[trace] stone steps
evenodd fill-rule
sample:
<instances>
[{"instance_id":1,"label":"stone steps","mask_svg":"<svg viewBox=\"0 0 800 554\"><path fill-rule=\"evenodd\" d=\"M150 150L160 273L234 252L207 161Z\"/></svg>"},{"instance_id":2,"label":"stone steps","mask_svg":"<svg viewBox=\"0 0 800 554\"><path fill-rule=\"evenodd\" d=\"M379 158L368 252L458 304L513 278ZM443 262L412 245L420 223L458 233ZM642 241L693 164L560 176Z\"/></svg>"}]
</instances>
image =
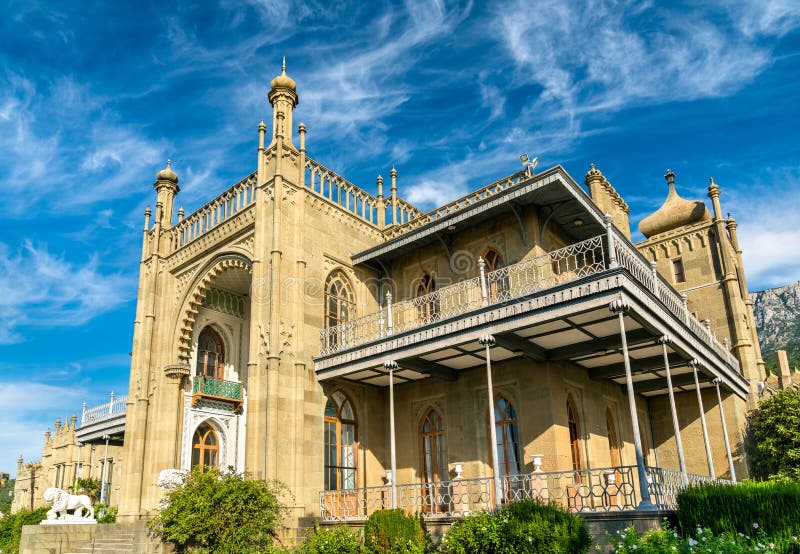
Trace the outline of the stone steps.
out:
<instances>
[{"instance_id":1,"label":"stone steps","mask_svg":"<svg viewBox=\"0 0 800 554\"><path fill-rule=\"evenodd\" d=\"M96 538L92 541L65 554L130 554L134 553L134 535L131 533L118 533L111 536L102 538Z\"/></svg>"}]
</instances>

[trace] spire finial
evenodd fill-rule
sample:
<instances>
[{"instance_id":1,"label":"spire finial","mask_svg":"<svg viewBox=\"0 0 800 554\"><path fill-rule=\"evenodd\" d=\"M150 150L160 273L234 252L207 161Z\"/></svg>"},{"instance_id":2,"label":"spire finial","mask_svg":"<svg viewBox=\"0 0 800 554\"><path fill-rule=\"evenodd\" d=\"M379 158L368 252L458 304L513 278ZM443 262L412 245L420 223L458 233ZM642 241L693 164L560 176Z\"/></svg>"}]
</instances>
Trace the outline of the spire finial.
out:
<instances>
[{"instance_id":1,"label":"spire finial","mask_svg":"<svg viewBox=\"0 0 800 554\"><path fill-rule=\"evenodd\" d=\"M670 186L674 186L675 173L670 169L668 169L664 177Z\"/></svg>"},{"instance_id":2,"label":"spire finial","mask_svg":"<svg viewBox=\"0 0 800 554\"><path fill-rule=\"evenodd\" d=\"M286 74L286 58L287 57L283 56L282 65L282 73L285 74Z\"/></svg>"}]
</instances>

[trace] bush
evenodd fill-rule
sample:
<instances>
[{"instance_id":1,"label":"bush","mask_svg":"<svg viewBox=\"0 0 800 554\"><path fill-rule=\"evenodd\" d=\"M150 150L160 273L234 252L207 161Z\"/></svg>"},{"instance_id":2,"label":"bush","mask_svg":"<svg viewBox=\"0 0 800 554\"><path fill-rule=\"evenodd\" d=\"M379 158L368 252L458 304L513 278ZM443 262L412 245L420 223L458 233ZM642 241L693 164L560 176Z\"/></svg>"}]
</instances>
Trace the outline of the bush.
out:
<instances>
[{"instance_id":1,"label":"bush","mask_svg":"<svg viewBox=\"0 0 800 554\"><path fill-rule=\"evenodd\" d=\"M425 539L423 530L417 518L413 516L405 514L401 508L392 510L379 510L370 515L364 526L364 544L366 552L378 554L423 554L425 549Z\"/></svg>"},{"instance_id":2,"label":"bush","mask_svg":"<svg viewBox=\"0 0 800 554\"><path fill-rule=\"evenodd\" d=\"M750 534L753 530L753 524L757 523L762 531L776 538L796 536L800 530L800 483L785 481L769 481L765 482L746 482L733 485L709 484L684 490L678 496L677 519L684 534L693 533L696 528L708 528L714 533L718 534L727 532Z\"/></svg>"},{"instance_id":3,"label":"bush","mask_svg":"<svg viewBox=\"0 0 800 554\"><path fill-rule=\"evenodd\" d=\"M492 513L481 512L458 521L454 524L442 542L442 552L461 554L514 552L518 554L529 553L585 553L591 544L591 538L585 527L583 519L554 504L543 504L533 500L509 504Z\"/></svg>"},{"instance_id":4,"label":"bush","mask_svg":"<svg viewBox=\"0 0 800 554\"><path fill-rule=\"evenodd\" d=\"M90 478L79 478L74 485L69 487L72 494L79 495L84 494L88 496L93 504L97 503L99 499L101 488L101 484L99 479L88 477Z\"/></svg>"},{"instance_id":5,"label":"bush","mask_svg":"<svg viewBox=\"0 0 800 554\"><path fill-rule=\"evenodd\" d=\"M24 509L19 511L0 520L0 551L4 554L17 554L19 551L22 527L26 525L35 525L46 519L46 514L49 509L48 507L43 507L32 511Z\"/></svg>"},{"instance_id":6,"label":"bush","mask_svg":"<svg viewBox=\"0 0 800 554\"><path fill-rule=\"evenodd\" d=\"M778 477L800 479L800 390L792 388L782 391L760 403L758 409L753 412L749 418L748 439L752 474L754 478L765 479Z\"/></svg>"},{"instance_id":7,"label":"bush","mask_svg":"<svg viewBox=\"0 0 800 554\"><path fill-rule=\"evenodd\" d=\"M175 546L177 552L244 553L266 551L272 547L279 521L286 513L286 509L277 498L286 491L282 485L231 473L222 473L208 468L205 472L194 470L186 477L182 485L166 494L164 507L150 525L151 531L163 540Z\"/></svg>"},{"instance_id":8,"label":"bush","mask_svg":"<svg viewBox=\"0 0 800 554\"><path fill-rule=\"evenodd\" d=\"M297 550L300 554L359 554L363 552L363 548L360 533L352 530L344 526L339 526L331 528L321 528L312 533L306 535L305 539L299 546Z\"/></svg>"},{"instance_id":9,"label":"bush","mask_svg":"<svg viewBox=\"0 0 800 554\"><path fill-rule=\"evenodd\" d=\"M111 506L107 506L101 503L94 506L95 518L99 524L108 524L115 523L118 510L118 508Z\"/></svg>"}]
</instances>

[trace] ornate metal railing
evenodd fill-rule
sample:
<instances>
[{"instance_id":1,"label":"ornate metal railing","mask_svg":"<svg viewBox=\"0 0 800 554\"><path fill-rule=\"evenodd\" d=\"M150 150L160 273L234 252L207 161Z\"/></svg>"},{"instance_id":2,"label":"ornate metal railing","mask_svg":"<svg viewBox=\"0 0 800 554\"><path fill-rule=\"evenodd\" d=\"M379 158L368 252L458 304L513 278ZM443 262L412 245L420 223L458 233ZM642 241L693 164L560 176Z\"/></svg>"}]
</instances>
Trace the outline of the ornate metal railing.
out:
<instances>
[{"instance_id":1,"label":"ornate metal railing","mask_svg":"<svg viewBox=\"0 0 800 554\"><path fill-rule=\"evenodd\" d=\"M91 424L117 417L126 413L127 395L115 397L113 391L110 395L110 401L100 405L87 409L84 402L82 413L81 427Z\"/></svg>"},{"instance_id":2,"label":"ornate metal railing","mask_svg":"<svg viewBox=\"0 0 800 554\"><path fill-rule=\"evenodd\" d=\"M680 492L688 486L690 487L708 483L730 483L730 481L723 479L713 479L709 476L705 476L691 473L687 473L687 485L684 485L683 475L678 471L655 467L647 467L646 470L648 485L652 502L660 509L669 510L673 510L677 509L677 498Z\"/></svg>"},{"instance_id":3,"label":"ornate metal railing","mask_svg":"<svg viewBox=\"0 0 800 554\"><path fill-rule=\"evenodd\" d=\"M501 479L501 504L531 499L557 503L574 512L609 512L635 509L637 503L633 465L624 467L546 472L506 476ZM493 477L484 477L414 484L400 484L396 485L397 507L411 513L418 512L427 518L446 517L461 517L480 510L490 510L496 505ZM357 489L320 492L320 517L324 520L364 520L375 510L392 508L392 485Z\"/></svg>"},{"instance_id":4,"label":"ornate metal railing","mask_svg":"<svg viewBox=\"0 0 800 554\"><path fill-rule=\"evenodd\" d=\"M212 378L204 376L194 376L192 391L194 396L200 396L211 397L217 399L228 400L240 402L242 399L242 385L241 383Z\"/></svg>"},{"instance_id":5,"label":"ornate metal railing","mask_svg":"<svg viewBox=\"0 0 800 554\"><path fill-rule=\"evenodd\" d=\"M233 216L248 206L254 203L256 195L257 174L254 172L190 215L182 219L170 230L171 250L175 250L194 240Z\"/></svg>"},{"instance_id":6,"label":"ornate metal railing","mask_svg":"<svg viewBox=\"0 0 800 554\"><path fill-rule=\"evenodd\" d=\"M602 237L598 236L491 272L486 275L486 296L484 300L480 276L465 280L419 297L391 304L372 314L321 331L322 347L320 355L327 355L383 337L460 315L483 306L508 301L518 297L602 271L606 268Z\"/></svg>"}]
</instances>

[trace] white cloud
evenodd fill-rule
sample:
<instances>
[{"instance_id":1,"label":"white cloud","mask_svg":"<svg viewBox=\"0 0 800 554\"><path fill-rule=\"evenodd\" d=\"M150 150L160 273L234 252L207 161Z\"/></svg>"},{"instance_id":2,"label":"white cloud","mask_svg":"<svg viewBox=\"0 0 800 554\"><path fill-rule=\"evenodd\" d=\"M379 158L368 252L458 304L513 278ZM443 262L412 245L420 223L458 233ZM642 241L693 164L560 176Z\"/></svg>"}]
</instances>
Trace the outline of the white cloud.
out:
<instances>
[{"instance_id":1,"label":"white cloud","mask_svg":"<svg viewBox=\"0 0 800 554\"><path fill-rule=\"evenodd\" d=\"M14 253L6 244L0 242L0 344L14 343L24 340L21 327L55 327L69 325L80 325L129 301L133 293L134 285L132 278L115 273L107 274L102 271L97 257L91 257L84 265L76 265L48 252L47 247L27 242Z\"/></svg>"}]
</instances>

